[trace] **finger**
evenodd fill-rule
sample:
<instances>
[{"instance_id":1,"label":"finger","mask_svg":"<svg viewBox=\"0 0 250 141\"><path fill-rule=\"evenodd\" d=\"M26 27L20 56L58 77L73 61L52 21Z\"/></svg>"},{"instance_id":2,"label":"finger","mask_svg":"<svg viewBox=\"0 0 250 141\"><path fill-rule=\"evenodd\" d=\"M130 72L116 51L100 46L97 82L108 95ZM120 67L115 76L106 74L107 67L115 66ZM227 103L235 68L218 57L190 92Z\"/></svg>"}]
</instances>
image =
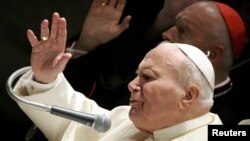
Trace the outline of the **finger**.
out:
<instances>
[{"instance_id":1,"label":"finger","mask_svg":"<svg viewBox=\"0 0 250 141\"><path fill-rule=\"evenodd\" d=\"M93 0L93 2L91 6L92 7L98 7L102 5L103 1L104 0Z\"/></svg>"},{"instance_id":2,"label":"finger","mask_svg":"<svg viewBox=\"0 0 250 141\"><path fill-rule=\"evenodd\" d=\"M51 30L50 37L51 39L55 39L57 37L58 29L58 22L60 18L60 17L59 13L55 12L54 14L53 12L52 21Z\"/></svg>"},{"instance_id":3,"label":"finger","mask_svg":"<svg viewBox=\"0 0 250 141\"><path fill-rule=\"evenodd\" d=\"M32 30L28 29L27 32L27 36L30 43L32 47L36 46L39 42L37 38Z\"/></svg>"},{"instance_id":4,"label":"finger","mask_svg":"<svg viewBox=\"0 0 250 141\"><path fill-rule=\"evenodd\" d=\"M43 37L49 37L49 21L46 19L44 19L41 23L41 30L40 28L41 31L40 36Z\"/></svg>"},{"instance_id":5,"label":"finger","mask_svg":"<svg viewBox=\"0 0 250 141\"><path fill-rule=\"evenodd\" d=\"M65 47L66 45L67 34L66 23L66 19L62 17L58 22L59 23L58 26L58 30L57 41L60 47Z\"/></svg>"},{"instance_id":6,"label":"finger","mask_svg":"<svg viewBox=\"0 0 250 141\"><path fill-rule=\"evenodd\" d=\"M109 4L109 0L102 0L101 5L102 7L110 5Z\"/></svg>"},{"instance_id":7,"label":"finger","mask_svg":"<svg viewBox=\"0 0 250 141\"><path fill-rule=\"evenodd\" d=\"M109 5L110 0L102 0L102 3L105 3L105 5Z\"/></svg>"},{"instance_id":8,"label":"finger","mask_svg":"<svg viewBox=\"0 0 250 141\"><path fill-rule=\"evenodd\" d=\"M122 12L126 4L126 0L118 0L116 8L118 11Z\"/></svg>"},{"instance_id":9,"label":"finger","mask_svg":"<svg viewBox=\"0 0 250 141\"><path fill-rule=\"evenodd\" d=\"M123 31L127 29L128 28L129 28L130 19L131 21L132 17L130 16L126 16L121 23L120 30Z\"/></svg>"},{"instance_id":10,"label":"finger","mask_svg":"<svg viewBox=\"0 0 250 141\"><path fill-rule=\"evenodd\" d=\"M52 65L53 65L53 69L54 67L57 71L62 72L64 69L66 65L72 56L72 54L68 53L63 53L65 54L58 55L55 59Z\"/></svg>"},{"instance_id":11,"label":"finger","mask_svg":"<svg viewBox=\"0 0 250 141\"><path fill-rule=\"evenodd\" d=\"M119 0L109 0L109 2L107 4L113 7L116 7L116 5Z\"/></svg>"}]
</instances>

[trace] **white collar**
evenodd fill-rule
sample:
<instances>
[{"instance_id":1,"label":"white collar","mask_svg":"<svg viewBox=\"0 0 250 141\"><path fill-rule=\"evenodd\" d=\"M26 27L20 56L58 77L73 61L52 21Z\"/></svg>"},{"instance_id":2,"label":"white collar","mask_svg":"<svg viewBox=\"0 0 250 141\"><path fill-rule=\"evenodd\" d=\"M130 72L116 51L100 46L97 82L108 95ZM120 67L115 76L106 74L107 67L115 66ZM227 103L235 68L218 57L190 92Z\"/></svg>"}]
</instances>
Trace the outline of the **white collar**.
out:
<instances>
[{"instance_id":1,"label":"white collar","mask_svg":"<svg viewBox=\"0 0 250 141\"><path fill-rule=\"evenodd\" d=\"M207 113L203 115L198 117L181 123L170 127L159 130L153 132L154 136L154 139L159 140L163 139L166 140L172 140L181 136L189 133L199 128L206 126L211 123L215 120L215 117L210 114L212 113Z\"/></svg>"}]
</instances>

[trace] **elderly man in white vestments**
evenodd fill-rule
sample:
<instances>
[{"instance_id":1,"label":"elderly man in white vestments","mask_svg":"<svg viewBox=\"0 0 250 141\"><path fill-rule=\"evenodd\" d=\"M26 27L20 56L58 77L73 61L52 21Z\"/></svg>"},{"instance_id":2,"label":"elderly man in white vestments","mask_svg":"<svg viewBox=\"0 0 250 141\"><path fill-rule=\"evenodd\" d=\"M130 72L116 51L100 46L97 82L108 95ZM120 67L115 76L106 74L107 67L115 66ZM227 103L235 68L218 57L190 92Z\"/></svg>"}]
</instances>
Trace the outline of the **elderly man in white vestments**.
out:
<instances>
[{"instance_id":1,"label":"elderly man in white vestments","mask_svg":"<svg viewBox=\"0 0 250 141\"><path fill-rule=\"evenodd\" d=\"M73 90L65 78L62 72L72 55L65 52L66 36L67 38L66 20L57 13L53 13L52 26L50 31L47 20L43 21L41 25L41 40L38 40L32 29L27 31L28 38L32 47L31 60L31 70L26 73L20 78L15 86L14 90L18 95L27 100L34 101L51 105L55 105L74 110L94 114L105 113L111 120L111 127L106 133L98 133L92 128L83 124L73 121L45 112L30 108L18 103L21 108L39 128L49 141L110 141L169 141L181 141L185 140L196 141L207 141L208 131L207 126L210 124L222 124L220 118L215 114L210 112L213 102L214 76L215 78L213 67L205 54L197 48L192 45L163 42L147 53L139 65L136 72L137 76L129 83L128 88L131 93L130 102L130 106L119 106L110 111L99 107L94 101L87 98L82 94Z\"/></svg>"}]
</instances>

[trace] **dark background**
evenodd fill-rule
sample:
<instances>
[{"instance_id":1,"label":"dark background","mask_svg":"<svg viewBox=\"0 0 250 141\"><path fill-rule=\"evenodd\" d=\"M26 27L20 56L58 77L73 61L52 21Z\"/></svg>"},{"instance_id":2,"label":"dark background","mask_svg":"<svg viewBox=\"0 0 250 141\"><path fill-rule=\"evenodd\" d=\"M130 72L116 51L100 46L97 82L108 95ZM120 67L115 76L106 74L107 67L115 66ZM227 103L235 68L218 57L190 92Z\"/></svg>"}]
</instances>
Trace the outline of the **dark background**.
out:
<instances>
[{"instance_id":1,"label":"dark background","mask_svg":"<svg viewBox=\"0 0 250 141\"><path fill-rule=\"evenodd\" d=\"M0 137L5 140L22 141L24 140L24 137L27 131L31 127L32 123L27 117L20 109L17 105L8 95L5 88L6 82L9 76L16 70L22 67L30 65L29 59L30 59L31 46L29 44L26 34L28 28L32 29L36 34L39 38L40 32L40 24L42 20L46 18L51 20L52 13L56 11L60 13L61 16L65 17L67 21L68 31L68 38L72 37L81 31L82 25L87 12L92 0L45 0L41 1L33 0L2 0L0 3L0 73ZM237 81L241 84L249 81L249 62L245 66L247 67L246 71L238 70L240 71L235 70L237 74L242 73L242 76L240 77L236 75ZM248 36L249 38L249 12L246 12L245 18L247 24ZM237 0L230 0L230 2L228 1L231 5L237 7L237 4L233 4ZM248 58L250 53L244 51ZM244 83L246 88L248 89L248 83ZM247 5L243 4L245 7L249 7L249 2ZM249 91L245 92L243 90L241 91L245 93L249 94ZM249 98L245 98L248 101ZM247 2L249 0L244 0ZM250 8L246 8L249 10Z\"/></svg>"},{"instance_id":2,"label":"dark background","mask_svg":"<svg viewBox=\"0 0 250 141\"><path fill-rule=\"evenodd\" d=\"M40 32L40 24L42 20L46 18L51 20L52 13L56 11L60 13L61 16L65 17L67 21L68 31L68 38L69 38L79 32L81 29L84 18L87 13L87 10L90 5L91 0L45 0L41 1L33 0L2 0L0 3L0 69L0 137L7 140L16 140L20 141L24 140L25 134L32 124L30 120L26 116L19 108L15 102L9 97L6 91L5 87L7 79L14 71L22 67L30 65L29 59L30 57L31 47L29 44L26 34L28 27L36 32L39 38Z\"/></svg>"}]
</instances>

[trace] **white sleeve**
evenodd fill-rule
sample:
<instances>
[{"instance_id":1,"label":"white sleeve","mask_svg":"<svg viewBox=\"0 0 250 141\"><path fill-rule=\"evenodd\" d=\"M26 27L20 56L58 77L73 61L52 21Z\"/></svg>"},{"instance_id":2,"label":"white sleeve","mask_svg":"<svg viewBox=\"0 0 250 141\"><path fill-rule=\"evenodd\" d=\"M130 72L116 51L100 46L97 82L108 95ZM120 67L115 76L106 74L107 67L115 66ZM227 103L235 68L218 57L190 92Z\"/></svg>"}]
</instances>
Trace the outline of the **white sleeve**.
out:
<instances>
[{"instance_id":1,"label":"white sleeve","mask_svg":"<svg viewBox=\"0 0 250 141\"><path fill-rule=\"evenodd\" d=\"M79 111L84 112L96 114L97 113L103 113L107 114L109 111L101 108L93 101L87 98L82 94L75 91L73 89L70 85L65 78L63 74L60 74L56 80L56 81L50 84L42 84L32 81L32 72L28 72L22 76L17 83L15 87L14 91L23 98L30 101L38 102L43 104L54 105L61 107ZM41 111L26 106L18 103L20 107L27 115L39 128L49 140L60 140L70 122L69 120L60 117L55 115L53 115L48 112Z\"/></svg>"}]
</instances>

